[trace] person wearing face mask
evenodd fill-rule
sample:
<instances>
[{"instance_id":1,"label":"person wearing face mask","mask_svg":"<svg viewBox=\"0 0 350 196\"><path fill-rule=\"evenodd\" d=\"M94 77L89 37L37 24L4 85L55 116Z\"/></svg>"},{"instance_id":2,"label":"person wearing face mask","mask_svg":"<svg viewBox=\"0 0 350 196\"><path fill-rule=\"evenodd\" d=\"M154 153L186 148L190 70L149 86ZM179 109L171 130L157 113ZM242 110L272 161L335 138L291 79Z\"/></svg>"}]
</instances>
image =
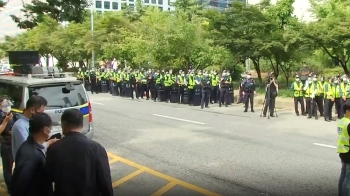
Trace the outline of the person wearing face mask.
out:
<instances>
[{"instance_id":1,"label":"person wearing face mask","mask_svg":"<svg viewBox=\"0 0 350 196\"><path fill-rule=\"evenodd\" d=\"M201 90L202 94L201 99L201 109L205 108L203 107L209 108L208 104L209 102L209 97L211 93L211 79L208 74L205 70L202 78L201 81Z\"/></svg>"},{"instance_id":2,"label":"person wearing face mask","mask_svg":"<svg viewBox=\"0 0 350 196\"><path fill-rule=\"evenodd\" d=\"M159 71L157 71L154 76L155 80L154 78L155 82L154 97L154 102L157 102L157 100L160 101L160 88L162 88L162 86L163 74L160 74ZM161 72L164 73L164 70Z\"/></svg>"},{"instance_id":3,"label":"person wearing face mask","mask_svg":"<svg viewBox=\"0 0 350 196\"><path fill-rule=\"evenodd\" d=\"M266 83L266 88L265 103L263 109L263 117L266 117L267 112L269 109L269 117L275 117L274 113L275 111L275 103L278 91L278 83L273 73L270 73L269 78Z\"/></svg>"},{"instance_id":4,"label":"person wearing face mask","mask_svg":"<svg viewBox=\"0 0 350 196\"><path fill-rule=\"evenodd\" d=\"M333 82L334 82L332 77L329 77L327 82L324 83L324 102L324 120L328 122L335 121L334 117L333 119L332 116L332 109L334 104L335 88Z\"/></svg>"},{"instance_id":5,"label":"person wearing face mask","mask_svg":"<svg viewBox=\"0 0 350 196\"><path fill-rule=\"evenodd\" d=\"M171 96L171 87L173 84L173 82L172 77L170 72L167 72L164 77L164 85L163 89L164 101L165 99L166 103L169 103Z\"/></svg>"},{"instance_id":6,"label":"person wearing face mask","mask_svg":"<svg viewBox=\"0 0 350 196\"><path fill-rule=\"evenodd\" d=\"M211 86L212 84L211 90L210 101L213 105L213 103L217 103L218 99L218 95L219 87L220 77L218 76L216 71L213 71L213 73L211 77Z\"/></svg>"},{"instance_id":7,"label":"person wearing face mask","mask_svg":"<svg viewBox=\"0 0 350 196\"><path fill-rule=\"evenodd\" d=\"M324 84L320 81L318 81L316 74L313 79L314 82L316 82L317 88L317 92L315 96L315 101L317 106L316 110L318 109L319 112L321 117L325 116L324 115L324 93L323 95L324 90L323 87L324 89Z\"/></svg>"},{"instance_id":8,"label":"person wearing face mask","mask_svg":"<svg viewBox=\"0 0 350 196\"><path fill-rule=\"evenodd\" d=\"M96 75L95 69L91 69L89 76L89 82L91 85L91 94L95 94L94 93L98 94L97 84L98 82L97 73Z\"/></svg>"},{"instance_id":9,"label":"person wearing face mask","mask_svg":"<svg viewBox=\"0 0 350 196\"><path fill-rule=\"evenodd\" d=\"M243 93L244 98L245 108L244 112L247 112L249 103L250 101L250 104L251 112L255 112L254 109L253 104L254 106L254 95L256 94L255 87L255 83L254 79L251 78L251 74L249 71L247 74L246 72L246 77L241 84L243 90L242 94Z\"/></svg>"},{"instance_id":10,"label":"person wearing face mask","mask_svg":"<svg viewBox=\"0 0 350 196\"><path fill-rule=\"evenodd\" d=\"M181 70L180 69L179 74L176 79L176 82L178 86L178 104L183 103L186 101L184 100L185 98L187 102L188 101L187 92L186 90L186 98L185 95L185 88L187 88L187 83L186 85L187 80L185 76L185 73Z\"/></svg>"},{"instance_id":11,"label":"person wearing face mask","mask_svg":"<svg viewBox=\"0 0 350 196\"><path fill-rule=\"evenodd\" d=\"M343 95L345 95L345 91L344 93L343 90L341 86L340 82L337 78L335 81L334 79L334 87L335 93L334 91L335 97L334 102L337 113L338 119L341 119L342 117L341 104L342 106L341 102L341 99L343 99Z\"/></svg>"},{"instance_id":12,"label":"person wearing face mask","mask_svg":"<svg viewBox=\"0 0 350 196\"><path fill-rule=\"evenodd\" d=\"M341 107L340 112L340 117L342 118L344 114L343 115L342 108L347 99L347 91L348 79L346 75L344 75L341 79L340 87L341 87L343 94L342 92L342 96L340 100Z\"/></svg>"},{"instance_id":13,"label":"person wearing face mask","mask_svg":"<svg viewBox=\"0 0 350 196\"><path fill-rule=\"evenodd\" d=\"M29 119L34 115L37 113L43 113L47 104L47 100L44 98L40 96L31 96L26 103L26 108L23 112L23 114L20 114L18 119L14 124L12 128L12 138L11 142L12 148L12 153L14 160L16 156L16 154L21 145L27 140L29 133ZM52 139L47 142L44 144L46 148L47 147L56 141L58 141L56 139Z\"/></svg>"},{"instance_id":14,"label":"person wearing face mask","mask_svg":"<svg viewBox=\"0 0 350 196\"><path fill-rule=\"evenodd\" d=\"M228 91L229 85L230 83L228 79L226 71L224 70L222 74L222 76L220 80L220 90L219 107L223 106L222 105L222 101L223 103L224 101L225 107L228 107L229 98Z\"/></svg>"},{"instance_id":15,"label":"person wearing face mask","mask_svg":"<svg viewBox=\"0 0 350 196\"><path fill-rule=\"evenodd\" d=\"M295 112L298 117L300 114L298 108L298 103L300 103L301 107L301 111L303 116L306 116L304 103L303 90L303 84L300 80L299 75L296 75L295 83L294 81L291 85L291 89L295 92L293 93L294 101Z\"/></svg>"},{"instance_id":16,"label":"person wearing face mask","mask_svg":"<svg viewBox=\"0 0 350 196\"><path fill-rule=\"evenodd\" d=\"M308 77L308 79L305 83L305 85L303 89L305 93L304 93L306 105L306 111L308 115L308 118L312 118L312 116L314 116L316 112L316 104L314 100L314 92L316 91L317 85L318 84L313 83L312 79L312 75L310 74Z\"/></svg>"},{"instance_id":17,"label":"person wearing face mask","mask_svg":"<svg viewBox=\"0 0 350 196\"><path fill-rule=\"evenodd\" d=\"M12 126L16 119L11 112L11 103L6 99L1 99L0 102L1 103L0 107L2 110L0 114L1 114L0 131L1 136L0 139L1 146L0 147L1 148L0 153L2 161L3 178L7 187L8 192L11 193L11 185L12 171L13 159L11 147L11 132Z\"/></svg>"},{"instance_id":18,"label":"person wearing face mask","mask_svg":"<svg viewBox=\"0 0 350 196\"><path fill-rule=\"evenodd\" d=\"M122 90L122 77L123 77L122 73L120 69L118 69L115 74L116 83L117 93L118 96L121 96L122 92L121 94Z\"/></svg>"},{"instance_id":19,"label":"person wearing face mask","mask_svg":"<svg viewBox=\"0 0 350 196\"><path fill-rule=\"evenodd\" d=\"M29 121L28 137L18 150L16 154L16 162L13 174L12 181L11 193L15 196L33 195L51 195L53 191L52 187L52 183L49 182L45 176L44 167L46 163L45 152L45 147L44 145L45 141L49 139L52 127L52 121L50 117L45 113L38 113L33 115Z\"/></svg>"},{"instance_id":20,"label":"person wearing face mask","mask_svg":"<svg viewBox=\"0 0 350 196\"><path fill-rule=\"evenodd\" d=\"M194 72L192 69L187 79L189 80L187 81L188 87L188 103L189 105L193 105L194 89L195 83L196 85L195 79Z\"/></svg>"}]
</instances>

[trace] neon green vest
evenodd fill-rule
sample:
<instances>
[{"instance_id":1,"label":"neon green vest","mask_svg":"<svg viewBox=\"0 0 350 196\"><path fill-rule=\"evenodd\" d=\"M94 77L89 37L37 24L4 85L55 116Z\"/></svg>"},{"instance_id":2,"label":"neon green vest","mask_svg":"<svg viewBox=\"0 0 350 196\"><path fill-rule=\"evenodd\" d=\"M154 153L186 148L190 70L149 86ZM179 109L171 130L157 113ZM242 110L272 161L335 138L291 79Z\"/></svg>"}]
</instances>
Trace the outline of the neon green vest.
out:
<instances>
[{"instance_id":1,"label":"neon green vest","mask_svg":"<svg viewBox=\"0 0 350 196\"><path fill-rule=\"evenodd\" d=\"M342 120L338 123L338 129L337 127L338 134L338 138L337 153L348 153L349 151L350 141L350 136L349 136L347 128L350 123L350 119L344 117L344 118L340 119Z\"/></svg>"},{"instance_id":2,"label":"neon green vest","mask_svg":"<svg viewBox=\"0 0 350 196\"><path fill-rule=\"evenodd\" d=\"M302 82L294 82L293 84L294 88L294 97L299 98L297 97L302 97L303 95L303 90L302 92L303 84ZM297 84L299 83L299 85Z\"/></svg>"}]
</instances>

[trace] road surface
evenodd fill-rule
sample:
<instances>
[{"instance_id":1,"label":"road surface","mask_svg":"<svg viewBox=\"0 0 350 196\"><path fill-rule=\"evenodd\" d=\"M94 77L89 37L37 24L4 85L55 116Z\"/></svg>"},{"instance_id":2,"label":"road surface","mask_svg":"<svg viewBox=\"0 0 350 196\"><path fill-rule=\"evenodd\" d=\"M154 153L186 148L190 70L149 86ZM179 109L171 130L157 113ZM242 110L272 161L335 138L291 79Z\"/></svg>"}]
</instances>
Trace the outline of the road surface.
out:
<instances>
[{"instance_id":1,"label":"road surface","mask_svg":"<svg viewBox=\"0 0 350 196\"><path fill-rule=\"evenodd\" d=\"M255 108L255 113L243 113L242 105L234 105L227 108L214 106L202 110L198 107L168 103L155 103L149 100L135 100L112 97L106 94L90 95L92 104L95 135L94 139L102 144L106 149L110 158L115 195L139 196L162 195L167 196L176 195L187 196L206 195L241 196L270 195L293 196L297 195L320 196L337 195L337 182L341 165L335 147L337 138L336 131L336 122L326 122L321 119L317 120L298 117L290 111L278 111L278 118L267 119L259 117L261 108Z\"/></svg>"}]
</instances>

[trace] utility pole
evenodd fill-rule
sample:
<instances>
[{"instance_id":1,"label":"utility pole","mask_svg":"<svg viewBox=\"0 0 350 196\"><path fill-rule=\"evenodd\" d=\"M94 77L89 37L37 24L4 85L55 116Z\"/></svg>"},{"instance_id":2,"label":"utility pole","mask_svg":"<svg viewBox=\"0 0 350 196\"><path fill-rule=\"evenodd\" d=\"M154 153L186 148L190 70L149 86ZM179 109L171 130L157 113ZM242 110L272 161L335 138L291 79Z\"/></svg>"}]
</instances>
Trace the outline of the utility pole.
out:
<instances>
[{"instance_id":1,"label":"utility pole","mask_svg":"<svg viewBox=\"0 0 350 196\"><path fill-rule=\"evenodd\" d=\"M92 1L94 0L90 1L90 16L91 14L90 21L92 39L94 39L94 1ZM93 49L92 48L91 64L92 68L95 68L95 53Z\"/></svg>"}]
</instances>

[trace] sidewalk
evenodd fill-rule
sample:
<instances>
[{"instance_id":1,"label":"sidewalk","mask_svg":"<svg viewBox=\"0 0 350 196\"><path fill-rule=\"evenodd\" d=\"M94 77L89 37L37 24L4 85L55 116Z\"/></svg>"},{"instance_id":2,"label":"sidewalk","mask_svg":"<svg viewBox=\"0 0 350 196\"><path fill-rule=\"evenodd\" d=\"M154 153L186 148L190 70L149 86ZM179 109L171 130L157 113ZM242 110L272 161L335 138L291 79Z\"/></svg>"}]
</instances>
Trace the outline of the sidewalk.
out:
<instances>
[{"instance_id":1,"label":"sidewalk","mask_svg":"<svg viewBox=\"0 0 350 196\"><path fill-rule=\"evenodd\" d=\"M287 98L277 97L276 100L276 109L293 110L294 112L294 100L291 98ZM256 106L262 106L264 102L265 96L260 94L256 94L258 95L254 96L254 102ZM239 91L237 90L235 90L234 93L234 98L236 104L239 95Z\"/></svg>"}]
</instances>

